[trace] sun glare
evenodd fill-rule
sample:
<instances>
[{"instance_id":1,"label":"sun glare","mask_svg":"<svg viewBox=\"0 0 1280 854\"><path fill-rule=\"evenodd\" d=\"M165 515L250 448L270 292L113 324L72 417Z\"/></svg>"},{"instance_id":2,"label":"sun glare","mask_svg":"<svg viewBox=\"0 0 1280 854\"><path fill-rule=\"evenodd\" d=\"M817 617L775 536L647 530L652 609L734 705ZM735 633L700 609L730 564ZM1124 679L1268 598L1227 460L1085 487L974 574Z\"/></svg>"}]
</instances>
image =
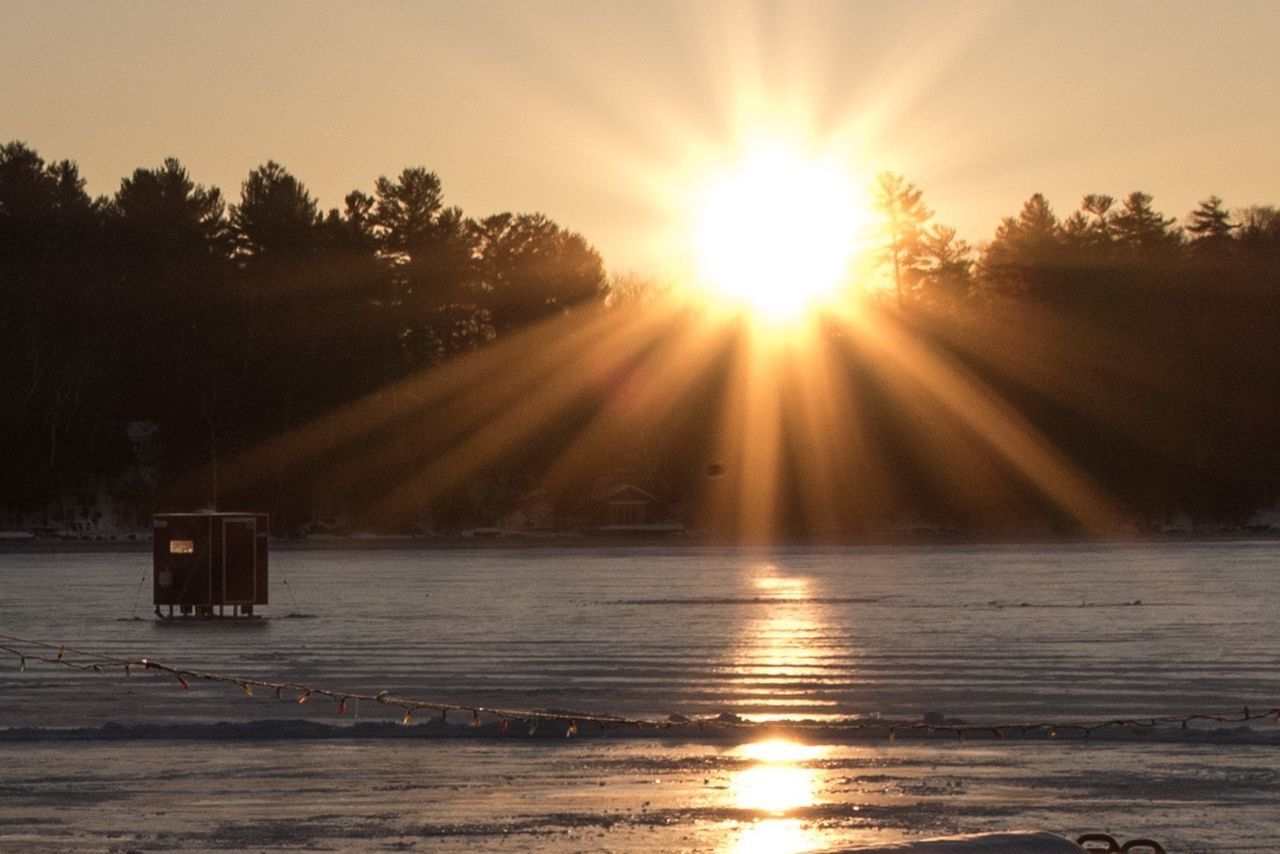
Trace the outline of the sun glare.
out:
<instances>
[{"instance_id":1,"label":"sun glare","mask_svg":"<svg viewBox=\"0 0 1280 854\"><path fill-rule=\"evenodd\" d=\"M827 751L826 747L819 745L811 745L795 742L780 738L774 738L763 741L745 744L738 750L743 757L762 763L791 763L807 761L822 757Z\"/></svg>"},{"instance_id":2,"label":"sun glare","mask_svg":"<svg viewBox=\"0 0 1280 854\"><path fill-rule=\"evenodd\" d=\"M735 162L715 172L694 194L692 235L696 287L708 296L735 309L747 311L757 320L789 321L837 297L848 284L860 233L869 216L859 201L858 184L835 157L807 153L798 145L770 141L752 146Z\"/></svg>"}]
</instances>

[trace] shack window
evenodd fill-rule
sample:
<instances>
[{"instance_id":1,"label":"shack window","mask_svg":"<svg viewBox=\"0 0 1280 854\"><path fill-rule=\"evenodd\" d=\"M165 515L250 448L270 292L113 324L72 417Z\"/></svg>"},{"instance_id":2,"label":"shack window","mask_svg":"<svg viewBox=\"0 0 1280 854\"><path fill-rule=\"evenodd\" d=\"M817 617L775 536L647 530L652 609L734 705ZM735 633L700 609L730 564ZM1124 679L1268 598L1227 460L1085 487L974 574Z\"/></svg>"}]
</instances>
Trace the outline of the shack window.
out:
<instances>
[{"instance_id":1,"label":"shack window","mask_svg":"<svg viewBox=\"0 0 1280 854\"><path fill-rule=\"evenodd\" d=\"M190 540L171 540L169 544L169 550L170 554L193 554L195 550L194 547L194 541Z\"/></svg>"}]
</instances>

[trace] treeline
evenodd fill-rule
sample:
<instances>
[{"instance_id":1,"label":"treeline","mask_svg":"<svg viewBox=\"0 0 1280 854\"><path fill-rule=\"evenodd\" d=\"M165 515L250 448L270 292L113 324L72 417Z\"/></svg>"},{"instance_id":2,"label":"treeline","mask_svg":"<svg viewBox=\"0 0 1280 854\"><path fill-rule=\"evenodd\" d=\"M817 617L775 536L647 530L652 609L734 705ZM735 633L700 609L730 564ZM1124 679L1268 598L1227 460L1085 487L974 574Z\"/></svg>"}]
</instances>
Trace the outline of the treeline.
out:
<instances>
[{"instance_id":1,"label":"treeline","mask_svg":"<svg viewBox=\"0 0 1280 854\"><path fill-rule=\"evenodd\" d=\"M230 205L217 188L197 185L177 159L134 171L110 198L90 198L75 162L48 163L22 142L0 146L0 446L4 450L0 507L12 514L47 509L57 524L77 511L60 505L75 491L84 504L106 489L141 513L149 512L175 474L233 453L397 378L486 344L514 330L605 295L602 259L582 237L537 214L498 214L475 220L445 203L440 178L420 167L376 180L372 194L354 190L340 210L321 211L303 183L276 162L253 169ZM140 446L151 447L146 476L122 484L121 475L132 468Z\"/></svg>"},{"instance_id":2,"label":"treeline","mask_svg":"<svg viewBox=\"0 0 1280 854\"><path fill-rule=\"evenodd\" d=\"M1231 211L1218 196L1209 196L1181 221L1157 211L1149 194L1135 191L1120 199L1104 194L1085 194L1078 209L1060 218L1042 194L1031 195L1016 215L1003 219L989 242L974 251L946 227L933 225L919 189L895 175L881 176L877 201L886 221L886 265L897 259L896 290L905 323L998 394L1140 524L1240 523L1280 499L1280 208L1259 205ZM956 515L926 495L915 500L943 516Z\"/></svg>"},{"instance_id":3,"label":"treeline","mask_svg":"<svg viewBox=\"0 0 1280 854\"><path fill-rule=\"evenodd\" d=\"M322 211L301 182L275 162L251 171L234 202L195 182L176 160L133 172L110 198L91 199L73 162L48 163L20 142L0 147L0 509L16 522L44 515L55 528L90 513L101 492L126 516L218 502L270 510L282 531L324 516L384 530L492 524L544 486L561 523L578 515L594 481L614 475L655 495L653 513L715 528L707 497L738 475L744 502L756 486L717 443L737 338L662 412L619 402L648 384L684 381L662 373L661 338L676 341L697 322L676 312L660 336L610 361L610 330L655 308L642 281L615 279L612 297L601 259L584 239L537 214L472 218L445 204L438 176L416 167L348 195L342 209ZM1269 206L1232 211L1212 196L1180 223L1156 210L1147 194L1085 196L1079 209L1061 218L1038 193L977 248L933 220L919 187L885 174L873 194L884 227L880 268L888 286L867 312L1001 406L1006 420L1043 439L1113 503L1120 522L1242 521L1280 497L1280 211ZM831 326L825 345L842 392L831 397L822 499L814 501L812 447L783 431L774 510L784 534L859 537L909 519L973 532L1069 527L1073 524L979 418L912 384L852 328ZM546 383L523 390L561 408L509 442L435 492L405 486L409 473L467 453L467 437L509 410L522 376L510 367L542 358L573 365L591 393L556 395ZM387 388L409 391L366 410L400 412L298 467L245 453ZM423 396L405 383L430 368L472 386L448 399ZM492 374L458 368L477 363L475 350L491 355ZM597 421L617 427L588 443L582 431ZM557 323L551 337L529 334L546 321ZM386 496L409 496L389 513Z\"/></svg>"}]
</instances>

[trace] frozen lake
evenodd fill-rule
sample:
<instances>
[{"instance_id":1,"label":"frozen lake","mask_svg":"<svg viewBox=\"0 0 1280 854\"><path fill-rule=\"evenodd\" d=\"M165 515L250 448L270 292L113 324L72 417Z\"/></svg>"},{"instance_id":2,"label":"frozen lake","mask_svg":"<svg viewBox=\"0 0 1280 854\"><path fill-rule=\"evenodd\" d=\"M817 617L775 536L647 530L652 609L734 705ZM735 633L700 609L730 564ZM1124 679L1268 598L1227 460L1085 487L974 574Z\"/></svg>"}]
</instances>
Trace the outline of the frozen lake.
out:
<instances>
[{"instance_id":1,"label":"frozen lake","mask_svg":"<svg viewBox=\"0 0 1280 854\"><path fill-rule=\"evenodd\" d=\"M474 705L603 712L640 716L736 714L757 720L952 717L993 724L1194 713L1232 714L1280 704L1280 544L1256 543L738 550L723 549L411 550L278 550L272 554L272 604L257 624L161 624L150 617L149 553L0 554L0 632L241 676ZM1034 826L1066 834L1097 830L1157 838L1179 851L1273 851L1280 826L1280 729L1268 724L1189 740L1178 733L1124 732L1099 741L1031 739L981 742L824 739L804 751L774 755L713 738L443 739L334 728L316 740L294 726L218 730L215 723L307 719L328 725L393 721L392 711L368 704L338 718L332 704L243 696L236 686L196 683L183 692L169 675L78 672L34 662L21 674L14 661L0 676L0 759L7 772L0 807L0 847L244 847L294 844L309 851L366 848L782 850L964 830ZM88 740L67 740L65 728L82 728ZM773 791L798 793L798 800L770 801Z\"/></svg>"}]
</instances>

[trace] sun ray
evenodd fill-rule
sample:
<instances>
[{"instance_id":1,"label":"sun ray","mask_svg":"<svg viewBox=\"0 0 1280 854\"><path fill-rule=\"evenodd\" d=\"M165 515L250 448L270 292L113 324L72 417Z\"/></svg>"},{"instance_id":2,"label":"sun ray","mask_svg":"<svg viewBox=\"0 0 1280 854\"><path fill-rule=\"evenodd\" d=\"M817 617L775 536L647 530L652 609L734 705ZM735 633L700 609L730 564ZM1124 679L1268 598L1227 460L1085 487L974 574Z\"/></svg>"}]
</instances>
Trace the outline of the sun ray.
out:
<instances>
[{"instance_id":1,"label":"sun ray","mask_svg":"<svg viewBox=\"0 0 1280 854\"><path fill-rule=\"evenodd\" d=\"M863 315L855 324L859 340L875 348L880 369L895 374L902 400L911 394L907 384L914 384L979 437L1013 469L1021 474L1058 508L1089 532L1107 532L1118 515L1117 509L1060 450L1001 397L972 375L930 350L885 313L872 323Z\"/></svg>"},{"instance_id":2,"label":"sun ray","mask_svg":"<svg viewBox=\"0 0 1280 854\"><path fill-rule=\"evenodd\" d=\"M861 445L855 435L861 432L858 422L846 423L840 415L850 411L849 384L840 380L833 362L833 347L822 330L811 330L810 334L797 340L787 350L782 405L785 432L791 446L791 457L795 462L795 481L805 487L798 490L806 532L819 537L831 535L839 531L850 506L842 494L839 472L851 471L854 454Z\"/></svg>"},{"instance_id":3,"label":"sun ray","mask_svg":"<svg viewBox=\"0 0 1280 854\"><path fill-rule=\"evenodd\" d=\"M265 470L279 470L282 476L301 474L324 457L350 455L377 430L408 430L422 435L412 427L433 414L434 408L461 395L460 410L475 414L479 407L499 408L521 391L540 372L551 371L579 355L587 343L598 339L620 319L600 311L576 313L571 317L558 317L489 347L437 367L426 368L301 425L281 433L240 454L226 464L223 477L229 492L260 479ZM506 391L497 395L491 382L507 382ZM361 458L360 467L366 469L371 460ZM200 471L198 479L208 476Z\"/></svg>"},{"instance_id":4,"label":"sun ray","mask_svg":"<svg viewBox=\"0 0 1280 854\"><path fill-rule=\"evenodd\" d=\"M780 470L781 426L776 368L771 358L771 350L760 336L752 334L750 326L739 322L735 327L730 346L729 375L715 433L723 467L723 475L707 484L702 499L705 515L714 530L723 531L743 543L767 543L774 539L778 521L777 506Z\"/></svg>"},{"instance_id":5,"label":"sun ray","mask_svg":"<svg viewBox=\"0 0 1280 854\"><path fill-rule=\"evenodd\" d=\"M562 362L532 385L517 383L522 388L513 388L511 398L493 408L491 417L479 421L458 441L406 471L399 485L390 490L374 507L373 516L394 516L404 508L422 506L431 498L444 493L533 438L556 417L576 406L586 403L604 385L611 383L623 367L632 361L639 350L649 346L662 331L658 318L647 313L630 318L614 317L615 326L608 335L591 343L582 343L575 357ZM448 407L434 416L446 420L452 416L464 417L465 407Z\"/></svg>"},{"instance_id":6,"label":"sun ray","mask_svg":"<svg viewBox=\"0 0 1280 854\"><path fill-rule=\"evenodd\" d=\"M672 331L656 341L619 386L610 393L600 409L544 473L543 482L553 485L572 480L573 474L607 456L620 443L620 438L660 430L666 419L699 388L703 386L724 348L729 331L722 325L708 326L692 322L686 313L677 313L666 307L657 307L666 315L662 325ZM660 455L662 448L650 448L649 454Z\"/></svg>"}]
</instances>

